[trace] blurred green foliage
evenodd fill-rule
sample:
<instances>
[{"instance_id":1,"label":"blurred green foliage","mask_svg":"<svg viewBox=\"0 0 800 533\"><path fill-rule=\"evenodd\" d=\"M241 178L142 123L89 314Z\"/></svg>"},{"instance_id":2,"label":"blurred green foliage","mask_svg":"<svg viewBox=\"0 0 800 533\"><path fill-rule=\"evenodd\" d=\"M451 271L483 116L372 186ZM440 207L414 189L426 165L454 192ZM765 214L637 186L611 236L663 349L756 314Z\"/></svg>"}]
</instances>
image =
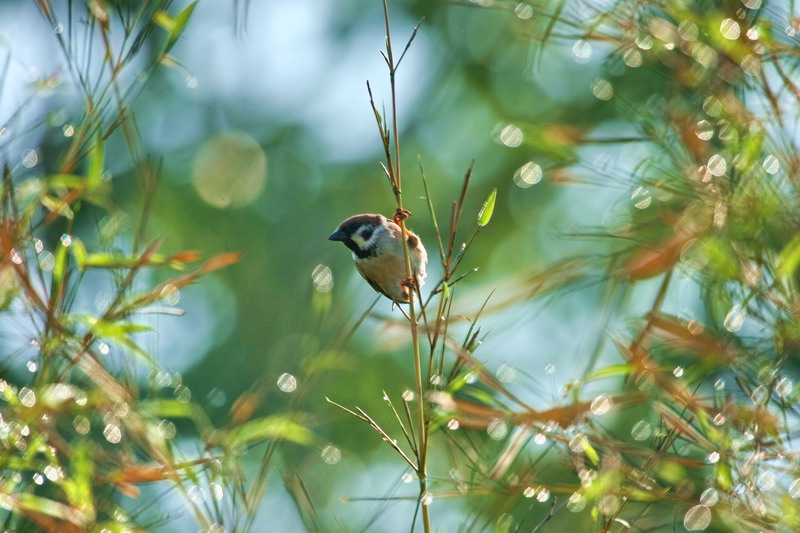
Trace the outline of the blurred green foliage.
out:
<instances>
[{"instance_id":1,"label":"blurred green foliage","mask_svg":"<svg viewBox=\"0 0 800 533\"><path fill-rule=\"evenodd\" d=\"M3 166L0 230L0 505L5 528L14 531L301 531L409 531L427 497L433 530L472 531L795 531L799 524L800 467L796 461L798 304L798 18L793 2L758 0L631 2L391 2L390 11L396 53L425 17L397 75L404 205L431 258L427 314L446 326L437 345L422 328L423 368L434 355L425 386L429 494L419 494L412 470L374 430L379 427L417 462L419 435L404 441L398 422L411 426L418 403L407 322L386 300L371 309L374 293L355 273L349 254L324 239L341 220L358 212L394 212L394 198L378 163L384 154L364 83L369 77L380 116L390 124L391 99L382 57L384 31L381 2L111 2L40 2L0 2L0 160ZM434 209L442 240L448 242L452 203L464 208L451 259L469 242L453 278L437 285L451 260L438 257ZM461 185L473 159L469 188ZM364 423L326 400L351 409Z\"/></svg>"}]
</instances>

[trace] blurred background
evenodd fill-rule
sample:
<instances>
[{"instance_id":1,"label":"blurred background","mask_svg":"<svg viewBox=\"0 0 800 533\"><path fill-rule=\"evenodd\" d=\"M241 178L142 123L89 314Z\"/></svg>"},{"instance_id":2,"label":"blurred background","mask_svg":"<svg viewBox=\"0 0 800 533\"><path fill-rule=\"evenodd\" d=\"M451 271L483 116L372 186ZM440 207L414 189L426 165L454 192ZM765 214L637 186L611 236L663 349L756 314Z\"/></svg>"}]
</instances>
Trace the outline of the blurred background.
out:
<instances>
[{"instance_id":1,"label":"blurred background","mask_svg":"<svg viewBox=\"0 0 800 533\"><path fill-rule=\"evenodd\" d=\"M415 389L411 354L400 314L382 299L348 342L341 339L376 297L355 271L349 251L326 238L342 220L356 213L393 213L395 200L379 166L384 154L365 86L370 81L379 110L390 108L388 76L380 51L384 45L383 7L375 0L234 1L200 1L164 67L158 69L130 102L143 153L159 171L144 240L163 238L162 251L199 250L206 256L239 250L242 260L165 299L165 304L185 311L185 315L152 314L139 321L154 328L135 337L165 370L154 376L112 343L109 359L143 386L186 387L216 425L223 424L235 400L256 385L264 394L256 409L261 415L301 410L315 436L313 446L284 445L272 465L253 531L303 531L305 526L283 483L286 473L301 475L316 509L336 531L407 531L417 498L409 470L369 427L326 401L363 408L391 425L383 398ZM482 0L465 2L390 1L394 47L400 51L420 20L419 30L400 67L397 82L405 206L414 214L407 224L428 244L430 285L442 275L419 165L423 164L440 225L446 222L470 162L476 162L463 216L472 224L492 188L498 189L494 215L465 257L463 269L480 268L454 287L454 338L461 338L490 293L500 304L481 318L482 345L475 356L520 399L539 410L557 405L593 363L618 361L614 347L597 343L599 335L630 330L621 313L608 311L608 295L598 275L552 297L528 299L523 296L540 280L533 275L564 257L597 256L621 249L617 237L642 213L672 199L669 193L628 179L660 151L630 118L665 113L665 66L641 60L654 43L643 38L623 56L615 42L581 38L579 31L552 30L539 10L557 11L564 20L583 20L605 10L604 2L553 2L547 5ZM30 177L53 172L58 163L46 157L68 141L68 126L82 113L80 95L54 35L58 35L33 2L0 1L0 62L6 65L0 88L0 115L16 135L3 141L3 157ZM129 248L144 195L122 135L107 140L105 159L118 211L114 215L91 206L73 233L101 228L122 228L112 246ZM476 499L438 498L431 507L437 531L467 530L465 516L491 516L489 530L514 531L513 519L489 509ZM132 504L154 520L164 518L157 531L195 531L180 499L155 485ZM33 331L20 315L0 319L0 345L14 356L5 373L23 375ZM690 319L703 313L696 278L681 270L661 310ZM90 274L74 305L88 313L101 311L113 293L112 277ZM640 283L626 298L627 314L643 314L654 301L659 281ZM182 436L175 444L189 458L202 450L189 423L176 422ZM433 480L453 476L444 445L430 459ZM551 510L547 496L530 502L529 530ZM585 514L561 513L561 527L592 521ZM142 288L163 280L168 274L148 271L135 283ZM88 62L103 51L98 42L85 42L80 54ZM245 471L259 468L260 452L251 450L242 456ZM554 481L570 468L565 455L553 462ZM609 421L629 433L636 419ZM51 247L63 230L57 225L48 231ZM138 74L135 61L124 73L132 81ZM407 496L409 501L384 501L389 496ZM189 3L173 2L175 13ZM471 226L457 240L468 239Z\"/></svg>"}]
</instances>

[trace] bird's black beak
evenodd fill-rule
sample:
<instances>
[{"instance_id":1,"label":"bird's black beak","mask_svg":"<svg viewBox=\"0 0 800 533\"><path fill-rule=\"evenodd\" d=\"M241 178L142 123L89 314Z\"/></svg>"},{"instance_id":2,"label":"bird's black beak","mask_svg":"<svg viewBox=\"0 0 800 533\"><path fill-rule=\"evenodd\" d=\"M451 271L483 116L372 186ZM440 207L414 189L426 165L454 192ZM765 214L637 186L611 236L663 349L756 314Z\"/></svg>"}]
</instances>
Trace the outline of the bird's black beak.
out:
<instances>
[{"instance_id":1,"label":"bird's black beak","mask_svg":"<svg viewBox=\"0 0 800 533\"><path fill-rule=\"evenodd\" d=\"M345 241L349 238L348 237L346 233L342 231L337 229L336 231L331 234L328 238L328 240L335 241Z\"/></svg>"}]
</instances>

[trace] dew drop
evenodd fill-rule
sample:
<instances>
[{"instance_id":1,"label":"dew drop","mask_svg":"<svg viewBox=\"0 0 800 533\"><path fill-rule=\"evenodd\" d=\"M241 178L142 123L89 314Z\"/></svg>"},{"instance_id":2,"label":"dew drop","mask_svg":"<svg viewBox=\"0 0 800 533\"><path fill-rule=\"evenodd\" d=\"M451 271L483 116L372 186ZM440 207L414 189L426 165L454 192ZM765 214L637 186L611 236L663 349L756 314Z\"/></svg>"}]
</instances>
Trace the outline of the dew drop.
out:
<instances>
[{"instance_id":1,"label":"dew drop","mask_svg":"<svg viewBox=\"0 0 800 533\"><path fill-rule=\"evenodd\" d=\"M580 512L585 508L586 504L586 500L581 494L577 493L573 493L568 500L567 505L568 510L572 512Z\"/></svg>"},{"instance_id":2,"label":"dew drop","mask_svg":"<svg viewBox=\"0 0 800 533\"><path fill-rule=\"evenodd\" d=\"M770 471L766 471L761 473L758 477L756 481L756 485L760 491L768 491L772 489L776 484L776 478L774 473Z\"/></svg>"},{"instance_id":3,"label":"dew drop","mask_svg":"<svg viewBox=\"0 0 800 533\"><path fill-rule=\"evenodd\" d=\"M613 97L614 91L613 87L610 82L602 78L597 78L592 81L590 88L594 96L600 100L607 101Z\"/></svg>"},{"instance_id":4,"label":"dew drop","mask_svg":"<svg viewBox=\"0 0 800 533\"><path fill-rule=\"evenodd\" d=\"M749 9L758 9L760 8L762 4L762 0L742 0L742 4Z\"/></svg>"},{"instance_id":5,"label":"dew drop","mask_svg":"<svg viewBox=\"0 0 800 533\"><path fill-rule=\"evenodd\" d=\"M633 439L639 441L643 441L649 438L652 432L651 426L647 421L641 420L634 424L631 430L631 435Z\"/></svg>"},{"instance_id":6,"label":"dew drop","mask_svg":"<svg viewBox=\"0 0 800 533\"><path fill-rule=\"evenodd\" d=\"M716 489L712 488L708 488L704 490L700 497L700 504L705 506L710 507L714 505L718 502L719 498L719 494Z\"/></svg>"},{"instance_id":7,"label":"dew drop","mask_svg":"<svg viewBox=\"0 0 800 533\"><path fill-rule=\"evenodd\" d=\"M506 437L508 433L508 428L507 424L504 420L500 419L494 419L489 423L487 428L487 432L490 438L494 440L500 440Z\"/></svg>"},{"instance_id":8,"label":"dew drop","mask_svg":"<svg viewBox=\"0 0 800 533\"><path fill-rule=\"evenodd\" d=\"M556 369L555 365L552 363L548 363L545 367L545 373L551 375L555 373Z\"/></svg>"},{"instance_id":9,"label":"dew drop","mask_svg":"<svg viewBox=\"0 0 800 533\"><path fill-rule=\"evenodd\" d=\"M414 480L414 476L413 474L409 472L405 472L401 477L401 481L406 484L410 483Z\"/></svg>"},{"instance_id":10,"label":"dew drop","mask_svg":"<svg viewBox=\"0 0 800 533\"><path fill-rule=\"evenodd\" d=\"M431 376L429 382L430 380L431 385L436 386L438 386L441 382L441 377L440 375L436 373Z\"/></svg>"},{"instance_id":11,"label":"dew drop","mask_svg":"<svg viewBox=\"0 0 800 533\"><path fill-rule=\"evenodd\" d=\"M797 478L792 482L788 488L788 493L792 498L796 499L800 499L800 478Z\"/></svg>"},{"instance_id":12,"label":"dew drop","mask_svg":"<svg viewBox=\"0 0 800 533\"><path fill-rule=\"evenodd\" d=\"M330 292L333 287L333 275L331 269L327 266L319 263L312 271L311 277L315 290L322 292Z\"/></svg>"},{"instance_id":13,"label":"dew drop","mask_svg":"<svg viewBox=\"0 0 800 533\"><path fill-rule=\"evenodd\" d=\"M789 396L793 390L793 384L792 380L786 377L782 377L775 385L775 391L778 396L783 397Z\"/></svg>"},{"instance_id":14,"label":"dew drop","mask_svg":"<svg viewBox=\"0 0 800 533\"><path fill-rule=\"evenodd\" d=\"M673 371L673 375L677 378L679 378L683 376L685 371L685 369L681 366L677 366Z\"/></svg>"},{"instance_id":15,"label":"dew drop","mask_svg":"<svg viewBox=\"0 0 800 533\"><path fill-rule=\"evenodd\" d=\"M224 406L227 400L227 396L225 392L218 388L214 388L209 391L207 396L207 400L210 406L215 407L220 407Z\"/></svg>"},{"instance_id":16,"label":"dew drop","mask_svg":"<svg viewBox=\"0 0 800 533\"><path fill-rule=\"evenodd\" d=\"M424 491L420 497L420 503L425 506L429 506L433 501L434 497L432 493L428 491Z\"/></svg>"},{"instance_id":17,"label":"dew drop","mask_svg":"<svg viewBox=\"0 0 800 533\"><path fill-rule=\"evenodd\" d=\"M504 383L508 383L512 382L516 379L517 373L516 369L511 365L507 364L503 364L497 369L496 374L498 380Z\"/></svg>"},{"instance_id":18,"label":"dew drop","mask_svg":"<svg viewBox=\"0 0 800 533\"><path fill-rule=\"evenodd\" d=\"M723 324L726 329L731 332L737 332L742 326L744 322L745 314L744 310L741 306L737 304L730 309L726 315Z\"/></svg>"},{"instance_id":19,"label":"dew drop","mask_svg":"<svg viewBox=\"0 0 800 533\"><path fill-rule=\"evenodd\" d=\"M45 251L38 256L38 262L39 266L43 271L47 272L52 271L55 265L55 258L53 254L49 251Z\"/></svg>"},{"instance_id":20,"label":"dew drop","mask_svg":"<svg viewBox=\"0 0 800 533\"><path fill-rule=\"evenodd\" d=\"M81 415L79 415L74 418L73 422L73 426L76 431L80 434L87 434L90 430L90 423L88 419Z\"/></svg>"},{"instance_id":21,"label":"dew drop","mask_svg":"<svg viewBox=\"0 0 800 533\"><path fill-rule=\"evenodd\" d=\"M690 531L698 531L705 530L711 522L711 511L706 507L702 505L697 505L688 510L684 517L684 527Z\"/></svg>"},{"instance_id":22,"label":"dew drop","mask_svg":"<svg viewBox=\"0 0 800 533\"><path fill-rule=\"evenodd\" d=\"M284 373L279 376L277 381L277 385L280 390L286 393L290 393L295 391L297 387L297 382L296 378L292 375L288 373Z\"/></svg>"},{"instance_id":23,"label":"dew drop","mask_svg":"<svg viewBox=\"0 0 800 533\"><path fill-rule=\"evenodd\" d=\"M523 495L527 498L531 498L535 496L537 491L533 487L527 486L523 491Z\"/></svg>"},{"instance_id":24,"label":"dew drop","mask_svg":"<svg viewBox=\"0 0 800 533\"><path fill-rule=\"evenodd\" d=\"M448 429L453 430L457 430L460 426L460 422L456 419L452 419L448 421L447 425Z\"/></svg>"},{"instance_id":25,"label":"dew drop","mask_svg":"<svg viewBox=\"0 0 800 533\"><path fill-rule=\"evenodd\" d=\"M766 387L761 384L752 391L750 396L752 401L755 405L763 405L767 402L768 398L768 391Z\"/></svg>"},{"instance_id":26,"label":"dew drop","mask_svg":"<svg viewBox=\"0 0 800 533\"><path fill-rule=\"evenodd\" d=\"M36 361L34 360L30 360L26 363L26 367L29 372L34 373L38 370L38 365Z\"/></svg>"},{"instance_id":27,"label":"dew drop","mask_svg":"<svg viewBox=\"0 0 800 533\"><path fill-rule=\"evenodd\" d=\"M191 390L187 387L183 385L179 385L175 387L174 392L175 397L179 402L183 403L187 403L191 401Z\"/></svg>"},{"instance_id":28,"label":"dew drop","mask_svg":"<svg viewBox=\"0 0 800 533\"><path fill-rule=\"evenodd\" d=\"M578 453L582 453L585 449L588 444L588 441L585 435L581 433L578 433L574 436L573 436L569 443L569 447L573 452Z\"/></svg>"},{"instance_id":29,"label":"dew drop","mask_svg":"<svg viewBox=\"0 0 800 533\"><path fill-rule=\"evenodd\" d=\"M726 384L724 378L720 378L715 381L715 382L714 386L715 390L720 391L724 390Z\"/></svg>"},{"instance_id":30,"label":"dew drop","mask_svg":"<svg viewBox=\"0 0 800 533\"><path fill-rule=\"evenodd\" d=\"M513 176L514 183L521 188L527 188L541 181L543 175L541 167L537 164L531 161L518 168L515 172Z\"/></svg>"},{"instance_id":31,"label":"dew drop","mask_svg":"<svg viewBox=\"0 0 800 533\"><path fill-rule=\"evenodd\" d=\"M574 57L577 63L586 63L592 55L592 45L588 41L582 40L578 40L573 44L572 51Z\"/></svg>"},{"instance_id":32,"label":"dew drop","mask_svg":"<svg viewBox=\"0 0 800 533\"><path fill-rule=\"evenodd\" d=\"M193 503L199 505L203 504L206 500L206 492L200 486L194 485L189 488L187 492L189 497Z\"/></svg>"},{"instance_id":33,"label":"dew drop","mask_svg":"<svg viewBox=\"0 0 800 533\"><path fill-rule=\"evenodd\" d=\"M542 488L538 493L536 496L537 501L541 502L545 502L549 499L550 495L550 491L546 489Z\"/></svg>"},{"instance_id":34,"label":"dew drop","mask_svg":"<svg viewBox=\"0 0 800 533\"><path fill-rule=\"evenodd\" d=\"M711 452L707 457L708 462L711 464L715 464L719 461L720 457L719 453L715 451L716 452Z\"/></svg>"},{"instance_id":35,"label":"dew drop","mask_svg":"<svg viewBox=\"0 0 800 533\"><path fill-rule=\"evenodd\" d=\"M107 424L103 431L103 434L107 441L113 444L119 443L122 439L122 432L118 425L112 424Z\"/></svg>"},{"instance_id":36,"label":"dew drop","mask_svg":"<svg viewBox=\"0 0 800 533\"><path fill-rule=\"evenodd\" d=\"M612 401L609 396L602 394L593 399L590 405L590 409L592 413L599 416L607 414L610 410L612 406Z\"/></svg>"},{"instance_id":37,"label":"dew drop","mask_svg":"<svg viewBox=\"0 0 800 533\"><path fill-rule=\"evenodd\" d=\"M12 249L10 253L10 257L12 262L16 264L21 264L23 260L21 255L17 250L13 249Z\"/></svg>"},{"instance_id":38,"label":"dew drop","mask_svg":"<svg viewBox=\"0 0 800 533\"><path fill-rule=\"evenodd\" d=\"M62 128L63 135L68 138L74 136L75 130L74 126L70 124L65 124Z\"/></svg>"},{"instance_id":39,"label":"dew drop","mask_svg":"<svg viewBox=\"0 0 800 533\"><path fill-rule=\"evenodd\" d=\"M655 378L652 372L646 370L639 373L635 378L634 383L637 388L642 391L646 391L652 388L655 383Z\"/></svg>"},{"instance_id":40,"label":"dew drop","mask_svg":"<svg viewBox=\"0 0 800 533\"><path fill-rule=\"evenodd\" d=\"M768 155L765 159L762 164L762 168L769 174L773 175L777 173L780 169L780 161L773 155Z\"/></svg>"},{"instance_id":41,"label":"dew drop","mask_svg":"<svg viewBox=\"0 0 800 533\"><path fill-rule=\"evenodd\" d=\"M500 132L499 137L499 141L504 145L512 148L520 146L523 140L523 132L516 126L509 124L504 127Z\"/></svg>"},{"instance_id":42,"label":"dew drop","mask_svg":"<svg viewBox=\"0 0 800 533\"><path fill-rule=\"evenodd\" d=\"M18 396L20 403L24 406L30 408L36 404L36 395L33 390L26 387L20 389Z\"/></svg>"},{"instance_id":43,"label":"dew drop","mask_svg":"<svg viewBox=\"0 0 800 533\"><path fill-rule=\"evenodd\" d=\"M108 355L110 351L110 347L107 343L103 342L99 342L98 345L98 351L103 355Z\"/></svg>"},{"instance_id":44,"label":"dew drop","mask_svg":"<svg viewBox=\"0 0 800 533\"><path fill-rule=\"evenodd\" d=\"M199 81L197 77L192 75L188 75L185 79L185 83L186 87L190 89L194 89L198 87Z\"/></svg>"},{"instance_id":45,"label":"dew drop","mask_svg":"<svg viewBox=\"0 0 800 533\"><path fill-rule=\"evenodd\" d=\"M714 131L714 127L710 121L704 119L698 122L695 129L695 133L698 138L705 141L709 140L713 137Z\"/></svg>"},{"instance_id":46,"label":"dew drop","mask_svg":"<svg viewBox=\"0 0 800 533\"><path fill-rule=\"evenodd\" d=\"M39 485L43 485L45 478L42 474L37 472L38 473L33 474L32 478L35 484Z\"/></svg>"},{"instance_id":47,"label":"dew drop","mask_svg":"<svg viewBox=\"0 0 800 533\"><path fill-rule=\"evenodd\" d=\"M213 482L209 484L209 492L212 499L218 501L222 500L224 496L224 490L222 486L217 483Z\"/></svg>"},{"instance_id":48,"label":"dew drop","mask_svg":"<svg viewBox=\"0 0 800 533\"><path fill-rule=\"evenodd\" d=\"M410 402L414 400L415 396L414 392L409 389L405 389L401 395L402 399L406 402Z\"/></svg>"},{"instance_id":49,"label":"dew drop","mask_svg":"<svg viewBox=\"0 0 800 533\"><path fill-rule=\"evenodd\" d=\"M44 248L44 244L42 240L35 238L33 241L34 245L34 249L37 254L42 252Z\"/></svg>"},{"instance_id":50,"label":"dew drop","mask_svg":"<svg viewBox=\"0 0 800 533\"><path fill-rule=\"evenodd\" d=\"M321 453L321 457L324 462L331 465L336 464L341 461L341 454L340 450L336 447L332 445L327 445L329 446L324 447Z\"/></svg>"},{"instance_id":51,"label":"dew drop","mask_svg":"<svg viewBox=\"0 0 800 533\"><path fill-rule=\"evenodd\" d=\"M624 52L623 57L623 61L628 67L633 68L637 68L641 66L643 62L642 54L639 50L634 48L630 48Z\"/></svg>"},{"instance_id":52,"label":"dew drop","mask_svg":"<svg viewBox=\"0 0 800 533\"><path fill-rule=\"evenodd\" d=\"M718 413L713 419L713 423L718 426L724 424L726 420L725 416L721 413Z\"/></svg>"},{"instance_id":53,"label":"dew drop","mask_svg":"<svg viewBox=\"0 0 800 533\"><path fill-rule=\"evenodd\" d=\"M175 424L167 420L162 420L158 426L158 430L162 437L168 440L173 439L176 435L176 429Z\"/></svg>"},{"instance_id":54,"label":"dew drop","mask_svg":"<svg viewBox=\"0 0 800 533\"><path fill-rule=\"evenodd\" d=\"M543 445L546 441L547 439L546 435L542 433L538 433L534 438L533 440L535 444L539 445Z\"/></svg>"},{"instance_id":55,"label":"dew drop","mask_svg":"<svg viewBox=\"0 0 800 533\"><path fill-rule=\"evenodd\" d=\"M33 149L28 149L23 151L22 156L22 165L27 168L32 168L37 165L40 161L39 155L37 151Z\"/></svg>"},{"instance_id":56,"label":"dew drop","mask_svg":"<svg viewBox=\"0 0 800 533\"><path fill-rule=\"evenodd\" d=\"M735 40L739 38L741 30L739 24L734 20L730 18L725 18L721 23L720 27L720 31L725 38L731 40Z\"/></svg>"},{"instance_id":57,"label":"dew drop","mask_svg":"<svg viewBox=\"0 0 800 533\"><path fill-rule=\"evenodd\" d=\"M649 190L643 187L638 187L633 191L631 195L631 199L635 208L640 209L645 209L651 205L652 201L651 194Z\"/></svg>"},{"instance_id":58,"label":"dew drop","mask_svg":"<svg viewBox=\"0 0 800 533\"><path fill-rule=\"evenodd\" d=\"M166 284L162 289L160 293L160 297L163 302L168 305L177 305L180 301L180 292L178 288L171 284Z\"/></svg>"},{"instance_id":59,"label":"dew drop","mask_svg":"<svg viewBox=\"0 0 800 533\"><path fill-rule=\"evenodd\" d=\"M54 465L49 465L44 468L44 474L50 481L57 482L64 478L64 472L62 468L58 466Z\"/></svg>"},{"instance_id":60,"label":"dew drop","mask_svg":"<svg viewBox=\"0 0 800 533\"><path fill-rule=\"evenodd\" d=\"M718 177L724 175L727 170L727 161L723 156L719 154L715 154L710 157L706 166L706 167L711 174Z\"/></svg>"},{"instance_id":61,"label":"dew drop","mask_svg":"<svg viewBox=\"0 0 800 533\"><path fill-rule=\"evenodd\" d=\"M531 5L526 3L519 3L515 8L515 15L519 18L525 20L530 19L533 15L534 11Z\"/></svg>"}]
</instances>

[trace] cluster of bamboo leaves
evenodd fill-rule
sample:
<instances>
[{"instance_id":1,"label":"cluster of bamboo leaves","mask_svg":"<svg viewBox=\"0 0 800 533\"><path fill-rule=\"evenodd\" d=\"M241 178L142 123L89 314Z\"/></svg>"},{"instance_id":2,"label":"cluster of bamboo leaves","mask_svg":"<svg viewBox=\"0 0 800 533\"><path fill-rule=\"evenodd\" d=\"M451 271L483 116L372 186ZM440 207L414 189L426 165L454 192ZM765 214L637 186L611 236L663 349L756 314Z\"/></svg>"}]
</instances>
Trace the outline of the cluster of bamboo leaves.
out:
<instances>
[{"instance_id":1,"label":"cluster of bamboo leaves","mask_svg":"<svg viewBox=\"0 0 800 533\"><path fill-rule=\"evenodd\" d=\"M416 396L404 393L401 411L386 397L404 436L396 439L362 410L352 413L369 423L406 461L419 479L423 530L435 529L437 499L466 498L469 503L463 531L555 531L578 524L582 531L796 531L800 525L800 465L797 454L798 392L800 217L797 117L800 106L798 20L792 3L751 0L716 2L686 0L677 2L493 2L490 8L506 12L510 28L540 56L559 44L606 53L604 74L587 87L602 105L621 107L635 136L621 140L599 139L568 124L528 124L523 128L548 178L569 184L571 172L582 165L582 147L594 144L641 143L649 154L630 170L595 176L597 187L622 186L631 200L617 206L616 224L587 229L586 234L605 242L603 255L573 256L515 279L515 286L474 311L453 310L454 274L473 238L457 233L472 169L451 211L449 231L443 236L428 196L444 276L410 316L413 348L423 352ZM533 408L508 391L505 376L488 370L501 355L481 356L480 314L509 308L562 288L600 286L603 326L593 348L576 362L587 369L579 379L562 387L562 398L547 410ZM391 154L392 133L373 103L388 161L383 168L397 196L398 153ZM492 192L475 231L488 223L496 197ZM467 318L467 337L458 340L447 329ZM689 282L697 294L688 305L676 293ZM419 431L414 432L413 401L421 402ZM569 138L538 138L571 127ZM385 56L392 80L396 71L389 51ZM645 298L649 310L631 314ZM686 306L680 313L671 310L679 299ZM424 464L434 453L442 462ZM638 82L654 92L641 94Z\"/></svg>"},{"instance_id":2,"label":"cluster of bamboo leaves","mask_svg":"<svg viewBox=\"0 0 800 533\"><path fill-rule=\"evenodd\" d=\"M69 532L92 531L146 531L183 515L204 531L233 531L252 522L263 491L263 471L252 483L239 468L239 459L250 446L267 443L263 464L268 464L278 442L309 444L315 439L298 414L254 416L263 395L253 389L235 401L223 427L215 427L178 373L166 370L139 344L149 330L142 318L155 313L183 314L172 305L180 291L205 275L239 261L237 253L226 253L201 262L197 251L163 252L161 239L148 240L147 222L161 166L157 158L144 154L131 105L156 70L180 64L169 54L188 24L196 3L176 12L169 0L141 2L55 2L37 0L36 4L63 57L63 70L32 89L31 98L0 126L0 159L3 163L0 190L0 321L29 338L29 346L3 345L0 376L0 516L2 530ZM109 142L122 139L140 190L141 211L133 217L126 214L114 203L113 189L120 176L111 175L106 155ZM76 99L78 112L58 113L35 123L25 122L27 107L42 91L61 89ZM29 134L52 130L60 140L27 152L22 161L15 156ZM177 506L152 512L153 500L141 491L149 483L167 491ZM178 452L173 442L180 437L198 439L195 453ZM76 302L99 301L100 313L91 313ZM109 297L98 300L96 292L107 283L115 288Z\"/></svg>"}]
</instances>

